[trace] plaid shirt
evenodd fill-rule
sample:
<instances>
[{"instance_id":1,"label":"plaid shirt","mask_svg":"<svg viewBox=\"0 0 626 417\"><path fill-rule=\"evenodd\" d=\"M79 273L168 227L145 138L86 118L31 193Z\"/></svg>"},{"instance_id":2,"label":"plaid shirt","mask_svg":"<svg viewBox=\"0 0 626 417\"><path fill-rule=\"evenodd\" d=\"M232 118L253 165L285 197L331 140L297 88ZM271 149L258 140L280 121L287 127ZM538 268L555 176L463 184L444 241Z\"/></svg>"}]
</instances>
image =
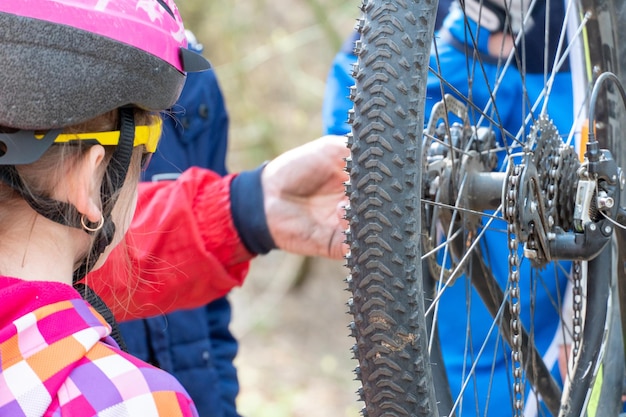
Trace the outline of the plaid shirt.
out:
<instances>
[{"instance_id":1,"label":"plaid shirt","mask_svg":"<svg viewBox=\"0 0 626 417\"><path fill-rule=\"evenodd\" d=\"M0 416L20 417L103 416L127 417L140 416L188 417L198 416L194 405L186 392L172 376L119 350L109 336L110 328L103 318L97 313L69 286L52 282L28 282L0 276L0 381Z\"/></svg>"}]
</instances>

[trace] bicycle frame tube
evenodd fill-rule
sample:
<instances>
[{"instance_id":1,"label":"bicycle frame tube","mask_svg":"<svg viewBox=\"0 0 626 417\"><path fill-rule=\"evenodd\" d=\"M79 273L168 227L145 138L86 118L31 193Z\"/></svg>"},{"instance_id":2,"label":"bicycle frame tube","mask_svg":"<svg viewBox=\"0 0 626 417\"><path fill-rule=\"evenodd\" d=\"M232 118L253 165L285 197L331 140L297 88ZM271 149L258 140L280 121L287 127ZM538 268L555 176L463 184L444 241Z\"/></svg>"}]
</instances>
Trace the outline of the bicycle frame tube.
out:
<instances>
[{"instance_id":1,"label":"bicycle frame tube","mask_svg":"<svg viewBox=\"0 0 626 417\"><path fill-rule=\"evenodd\" d=\"M587 26L586 39L599 43L599 47L590 48L584 44L588 64L585 73L588 82L592 83L603 72L610 71L617 75L623 85L626 85L626 42L618 42L626 36L626 27L622 23L626 17L626 2L613 0L582 0L581 4L584 11L592 15ZM620 133L626 131L626 103L622 103L617 95L609 90L598 100L596 115L596 135L601 148L611 149L615 154L616 159L623 153L626 146L626 140ZM617 267L617 277L623 341L626 347L626 270L622 267ZM616 227L617 244L619 252L617 262L623 262L626 255L626 231ZM621 157L617 164L623 167L625 162ZM624 196L622 196L621 207L626 206Z\"/></svg>"}]
</instances>

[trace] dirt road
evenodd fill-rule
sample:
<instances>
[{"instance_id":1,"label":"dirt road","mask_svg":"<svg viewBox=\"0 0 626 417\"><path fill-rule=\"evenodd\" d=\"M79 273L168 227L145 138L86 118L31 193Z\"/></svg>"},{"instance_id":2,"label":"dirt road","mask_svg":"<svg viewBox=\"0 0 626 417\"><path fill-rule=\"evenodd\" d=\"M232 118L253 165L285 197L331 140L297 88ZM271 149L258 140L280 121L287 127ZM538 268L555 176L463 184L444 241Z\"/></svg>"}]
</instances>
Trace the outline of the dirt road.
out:
<instances>
[{"instance_id":1,"label":"dirt road","mask_svg":"<svg viewBox=\"0 0 626 417\"><path fill-rule=\"evenodd\" d=\"M233 331L241 339L240 352L236 362L239 370L241 389L238 405L244 417L357 417L362 406L355 393L359 386L352 372L356 365L349 350L354 341L349 335L347 327L350 321L346 305L349 296L343 281L347 273L341 262L317 259L305 259L278 251L253 261L251 273L243 287L234 291L231 296L234 307ZM303 270L304 279L299 285L293 282L297 270Z\"/></svg>"}]
</instances>

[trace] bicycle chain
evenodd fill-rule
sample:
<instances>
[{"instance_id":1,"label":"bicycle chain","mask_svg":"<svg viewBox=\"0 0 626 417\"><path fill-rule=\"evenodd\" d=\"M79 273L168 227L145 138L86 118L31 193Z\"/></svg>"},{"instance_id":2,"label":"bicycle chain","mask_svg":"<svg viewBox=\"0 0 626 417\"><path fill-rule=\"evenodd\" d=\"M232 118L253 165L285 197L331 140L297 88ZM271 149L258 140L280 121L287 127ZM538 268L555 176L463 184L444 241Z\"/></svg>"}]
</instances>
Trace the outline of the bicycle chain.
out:
<instances>
[{"instance_id":1,"label":"bicycle chain","mask_svg":"<svg viewBox=\"0 0 626 417\"><path fill-rule=\"evenodd\" d=\"M523 364L522 347L521 297L520 286L520 276L519 272L521 260L518 254L520 242L518 241L520 222L519 207L517 197L520 191L521 183L521 175L525 165L515 163L511 158L507 172L505 193L503 200L504 219L508 222L507 233L509 251L508 260L509 302L511 341L511 352L513 380L513 397L514 416L519 417L523 416L524 402ZM529 148L534 146L534 150L530 158L524 158L525 163L535 164L541 182L540 189L547 207L545 212L550 226L554 225L556 214L554 201L557 189L557 180L559 157L559 149L562 143L555 128L549 119L541 116L532 127L528 139ZM528 243L535 247L536 236L531 232L528 236ZM531 151L527 147L526 152Z\"/></svg>"},{"instance_id":2,"label":"bicycle chain","mask_svg":"<svg viewBox=\"0 0 626 417\"><path fill-rule=\"evenodd\" d=\"M582 328L583 323L582 322L582 275L581 271L582 265L580 261L575 261L572 268L573 292L573 320L572 337L573 341L572 352L574 358L576 358L580 349Z\"/></svg>"},{"instance_id":3,"label":"bicycle chain","mask_svg":"<svg viewBox=\"0 0 626 417\"><path fill-rule=\"evenodd\" d=\"M513 378L514 408L514 416L519 417L523 416L524 400L524 385L522 379L522 347L521 312L519 276L520 259L518 255L519 245L517 239L518 232L517 209L517 194L519 190L522 166L514 164L511 159L507 173L505 193L503 200L504 219L508 221L507 232L509 251L508 261L509 265L509 282L510 290L509 301L511 340L511 351Z\"/></svg>"},{"instance_id":4,"label":"bicycle chain","mask_svg":"<svg viewBox=\"0 0 626 417\"><path fill-rule=\"evenodd\" d=\"M514 413L515 417L523 415L524 401L522 341L520 277L519 238L521 230L520 202L517 200L523 187L521 175L526 165L531 164L535 165L540 184L540 191L545 206L544 211L549 228L558 226L565 230L569 229L573 222L574 200L577 180L577 172L580 165L576 154L571 147L564 144L551 120L546 116L541 115L531 128L525 152L524 164L515 164L512 157L509 162L503 198L503 208L504 218L508 222L507 233L509 244L509 302L511 338L511 352L513 377ZM574 356L579 352L582 324L582 301L580 263L575 261L573 270L574 292L574 326L573 330L574 348ZM534 248L538 247L537 243L538 238L534 229L530 227L526 244ZM546 255L545 262L550 258Z\"/></svg>"},{"instance_id":5,"label":"bicycle chain","mask_svg":"<svg viewBox=\"0 0 626 417\"><path fill-rule=\"evenodd\" d=\"M539 177L543 179L542 184L543 196L545 200L550 227L557 225L564 230L570 230L573 225L573 215L574 211L577 174L580 164L578 157L573 148L564 144L561 140L555 127L547 117L541 115L531 129L531 140L536 140L537 145L534 151L533 161L537 167ZM580 350L582 326L582 306L581 263L576 261L572 263L573 298L572 337L573 341L572 352L575 358ZM540 135L541 139L536 138Z\"/></svg>"}]
</instances>

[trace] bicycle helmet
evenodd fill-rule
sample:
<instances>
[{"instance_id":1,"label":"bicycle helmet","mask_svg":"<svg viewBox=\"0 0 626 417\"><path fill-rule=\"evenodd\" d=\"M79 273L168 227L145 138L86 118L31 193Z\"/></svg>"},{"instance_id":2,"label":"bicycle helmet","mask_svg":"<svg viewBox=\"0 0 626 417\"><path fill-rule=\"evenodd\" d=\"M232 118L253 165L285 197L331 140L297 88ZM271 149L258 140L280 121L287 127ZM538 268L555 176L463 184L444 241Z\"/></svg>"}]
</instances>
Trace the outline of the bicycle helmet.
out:
<instances>
[{"instance_id":1,"label":"bicycle helmet","mask_svg":"<svg viewBox=\"0 0 626 417\"><path fill-rule=\"evenodd\" d=\"M39 214L62 225L81 229L93 236L93 244L74 272L74 286L111 324L114 338L124 347L113 318L103 301L81 281L93 267L105 249L113 240L116 228L111 214L127 175L134 146L143 144L147 152L154 152L161 127L136 126L133 106L150 111L165 110L173 105L180 95L187 72L207 69L211 66L202 56L188 49L183 24L173 0L21 0L0 2L0 127L6 128L0 134L0 181L11 187ZM54 143L83 139L115 147L106 168L106 180L101 184L102 218L97 228L85 224L83 217L72 204L43 195L34 196L25 185L16 166L36 161ZM63 127L86 122L116 109L119 113L119 127L113 132L62 134Z\"/></svg>"},{"instance_id":2,"label":"bicycle helmet","mask_svg":"<svg viewBox=\"0 0 626 417\"><path fill-rule=\"evenodd\" d=\"M208 61L188 49L184 28L178 10L172 0L22 0L0 2L0 125L26 130L58 128L83 122L119 107L131 105L148 110L162 110L174 105L184 84L186 71L209 69Z\"/></svg>"}]
</instances>

